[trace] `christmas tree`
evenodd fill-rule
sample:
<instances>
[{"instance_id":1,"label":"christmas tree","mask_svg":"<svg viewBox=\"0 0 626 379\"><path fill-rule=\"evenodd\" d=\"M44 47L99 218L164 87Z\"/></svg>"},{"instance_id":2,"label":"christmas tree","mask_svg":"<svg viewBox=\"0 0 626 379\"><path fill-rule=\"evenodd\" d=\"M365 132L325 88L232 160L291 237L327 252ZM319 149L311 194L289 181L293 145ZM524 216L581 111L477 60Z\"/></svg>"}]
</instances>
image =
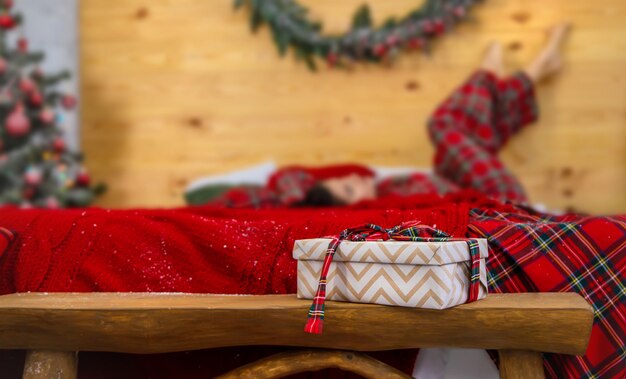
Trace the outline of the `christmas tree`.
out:
<instances>
[{"instance_id":1,"label":"christmas tree","mask_svg":"<svg viewBox=\"0 0 626 379\"><path fill-rule=\"evenodd\" d=\"M0 206L10 204L26 207L43 207L50 208L84 206L90 204L96 195L104 189L102 186L91 186L89 175L81 164L82 156L68 149L60 126L61 116L55 111L60 106L66 109L74 109L77 101L73 96L59 92L55 88L58 83L69 78L68 71L50 75L45 75L37 65L45 59L42 53L28 51L28 41L23 37L18 38L16 46L9 46L8 35L16 30L23 21L22 16L12 11L12 0L0 0L0 123Z\"/></svg>"}]
</instances>

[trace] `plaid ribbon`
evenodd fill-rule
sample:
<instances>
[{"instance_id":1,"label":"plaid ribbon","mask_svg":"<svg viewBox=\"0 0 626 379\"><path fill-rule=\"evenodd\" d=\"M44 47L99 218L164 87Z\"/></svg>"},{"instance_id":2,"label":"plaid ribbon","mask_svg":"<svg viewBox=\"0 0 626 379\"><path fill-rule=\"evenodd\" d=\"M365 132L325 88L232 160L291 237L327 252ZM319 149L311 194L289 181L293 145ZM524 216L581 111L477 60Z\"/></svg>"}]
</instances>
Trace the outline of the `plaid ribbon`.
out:
<instances>
[{"instance_id":1,"label":"plaid ribbon","mask_svg":"<svg viewBox=\"0 0 626 379\"><path fill-rule=\"evenodd\" d=\"M308 319L304 331L313 334L321 334L323 329L327 278L329 268L338 247L343 240L354 241L364 241L381 240L385 241L391 239L401 241L430 242L464 241L468 244L471 260L471 272L469 294L466 302L472 302L477 300L480 286L480 254L478 242L474 239L464 239L454 238L439 229L424 225L420 225L418 221L409 221L396 226L390 229L385 229L377 225L369 224L343 230L338 236L334 236L328 246L321 273L316 293L308 313Z\"/></svg>"}]
</instances>

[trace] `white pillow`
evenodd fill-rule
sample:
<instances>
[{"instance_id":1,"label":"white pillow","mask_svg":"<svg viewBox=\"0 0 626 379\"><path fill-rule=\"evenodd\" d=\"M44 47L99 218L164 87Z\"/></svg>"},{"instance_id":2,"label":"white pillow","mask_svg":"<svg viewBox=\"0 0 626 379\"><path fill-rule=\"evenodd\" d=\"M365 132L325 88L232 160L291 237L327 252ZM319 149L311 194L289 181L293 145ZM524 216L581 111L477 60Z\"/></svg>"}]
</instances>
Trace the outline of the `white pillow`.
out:
<instances>
[{"instance_id":1,"label":"white pillow","mask_svg":"<svg viewBox=\"0 0 626 379\"><path fill-rule=\"evenodd\" d=\"M188 185L185 192L189 192L204 186L217 184L236 185L244 184L265 185L270 177L277 169L277 165L272 160L264 163L243 169L230 172L225 174L211 175L195 180Z\"/></svg>"},{"instance_id":2,"label":"white pillow","mask_svg":"<svg viewBox=\"0 0 626 379\"><path fill-rule=\"evenodd\" d=\"M370 167L375 173L377 180L382 180L386 179L390 177L401 176L406 176L418 172L426 174L431 174L433 169L421 167L401 166L372 166Z\"/></svg>"}]
</instances>

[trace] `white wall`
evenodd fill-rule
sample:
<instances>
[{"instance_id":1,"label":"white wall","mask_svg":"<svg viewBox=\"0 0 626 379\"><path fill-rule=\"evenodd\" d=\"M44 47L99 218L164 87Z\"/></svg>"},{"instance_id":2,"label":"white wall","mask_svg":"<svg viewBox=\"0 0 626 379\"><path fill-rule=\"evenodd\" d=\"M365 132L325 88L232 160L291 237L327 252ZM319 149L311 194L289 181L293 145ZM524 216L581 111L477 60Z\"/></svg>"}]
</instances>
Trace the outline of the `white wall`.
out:
<instances>
[{"instance_id":1,"label":"white wall","mask_svg":"<svg viewBox=\"0 0 626 379\"><path fill-rule=\"evenodd\" d=\"M63 90L78 96L78 45L77 20L78 0L15 0L15 10L23 14L24 20L22 33L29 40L29 50L34 51L42 51L47 55L41 68L46 72L52 73L66 69L72 73L72 78L61 84L59 88ZM62 112L62 125L67 137L69 147L78 148L78 129L79 112L76 110L71 112ZM13 33L11 37L16 39L21 31Z\"/></svg>"}]
</instances>

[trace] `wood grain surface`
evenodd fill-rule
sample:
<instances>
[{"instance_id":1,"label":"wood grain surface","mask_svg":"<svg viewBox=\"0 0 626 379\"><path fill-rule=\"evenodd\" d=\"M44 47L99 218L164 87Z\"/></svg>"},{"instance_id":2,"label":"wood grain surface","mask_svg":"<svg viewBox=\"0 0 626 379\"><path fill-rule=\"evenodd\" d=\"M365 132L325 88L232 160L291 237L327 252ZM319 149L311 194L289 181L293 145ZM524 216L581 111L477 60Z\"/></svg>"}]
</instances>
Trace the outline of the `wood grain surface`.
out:
<instances>
[{"instance_id":1,"label":"wood grain surface","mask_svg":"<svg viewBox=\"0 0 626 379\"><path fill-rule=\"evenodd\" d=\"M290 56L280 60L266 28L254 36L249 30L246 12L233 12L231 0L127 0L123 1L93 0L80 2L82 110L82 144L94 179L108 182L110 189L99 205L118 207L140 206L157 207L181 205L184 186L195 178L241 168L272 158L279 163L323 164L350 161L381 165L431 166L433 152L424 125L435 106L473 71L489 41L498 40L506 46L506 67L511 72L522 67L540 49L546 28L559 20L570 20L575 27L564 51L565 68L560 76L538 88L542 120L516 137L503 152L503 159L521 179L533 203L543 203L550 207L607 213L626 212L626 28L626 2L622 0L573 1L567 0L488 0L471 12L474 20L463 25L435 44L432 56L414 54L400 58L393 67L362 65L351 71L329 71L322 62L322 71L314 75ZM301 0L332 32L346 28L353 12L365 0ZM415 0L368 1L378 22L387 16L403 14L415 7Z\"/></svg>"},{"instance_id":2,"label":"wood grain surface","mask_svg":"<svg viewBox=\"0 0 626 379\"><path fill-rule=\"evenodd\" d=\"M499 366L501 379L541 379L545 378L542 355L540 352L515 350L499 350L500 365Z\"/></svg>"},{"instance_id":3,"label":"wood grain surface","mask_svg":"<svg viewBox=\"0 0 626 379\"><path fill-rule=\"evenodd\" d=\"M276 354L241 367L218 377L215 379L273 379L304 372L316 371L328 368L336 368L355 373L366 379L411 379L412 377L365 354L347 351L319 350L307 350L303 351L293 351Z\"/></svg>"},{"instance_id":4,"label":"wood grain surface","mask_svg":"<svg viewBox=\"0 0 626 379\"><path fill-rule=\"evenodd\" d=\"M440 346L499 349L516 349L573 354L584 354L589 338L593 315L591 308L579 295L572 293L493 294L482 300L442 311L352 303L328 302L324 333L320 335L307 335L303 331L310 300L297 300L295 295L235 296L188 294L137 294L127 293L59 294L30 293L0 296L0 349L34 349L154 353L240 345L277 345L327 348L366 351Z\"/></svg>"}]
</instances>

